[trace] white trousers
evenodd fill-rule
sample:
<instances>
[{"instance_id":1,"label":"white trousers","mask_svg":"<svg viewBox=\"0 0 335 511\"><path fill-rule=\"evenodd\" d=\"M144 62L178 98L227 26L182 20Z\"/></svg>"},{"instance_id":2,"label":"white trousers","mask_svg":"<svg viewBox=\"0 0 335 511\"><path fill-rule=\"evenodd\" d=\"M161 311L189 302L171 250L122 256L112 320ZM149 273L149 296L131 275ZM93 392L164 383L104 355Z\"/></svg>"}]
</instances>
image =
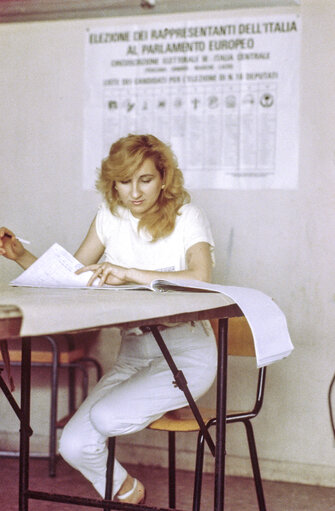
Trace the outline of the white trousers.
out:
<instances>
[{"instance_id":1,"label":"white trousers","mask_svg":"<svg viewBox=\"0 0 335 511\"><path fill-rule=\"evenodd\" d=\"M59 450L65 460L84 475L93 485L100 495L104 497L107 457L107 438L136 432L141 430L160 417L167 411L183 407L188 404L183 392L172 384L173 376L152 334L132 335L127 332L123 335L119 357L112 369L102 378L65 427L61 436ZM178 368L183 371L194 399L198 399L209 389L216 375L217 357L215 336L208 322L198 322L194 324L188 323L162 330L162 336ZM113 496L118 492L127 475L126 469L115 459L113 489Z\"/></svg>"}]
</instances>

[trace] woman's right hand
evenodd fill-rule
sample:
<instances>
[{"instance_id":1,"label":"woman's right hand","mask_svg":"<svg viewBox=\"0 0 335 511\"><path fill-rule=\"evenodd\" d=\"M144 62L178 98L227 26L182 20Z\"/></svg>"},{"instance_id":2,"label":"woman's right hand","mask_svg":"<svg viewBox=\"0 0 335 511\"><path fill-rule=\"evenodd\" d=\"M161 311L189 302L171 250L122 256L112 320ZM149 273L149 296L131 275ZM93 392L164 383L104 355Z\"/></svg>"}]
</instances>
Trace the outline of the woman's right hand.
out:
<instances>
[{"instance_id":1,"label":"woman's right hand","mask_svg":"<svg viewBox=\"0 0 335 511\"><path fill-rule=\"evenodd\" d=\"M0 255L17 262L25 253L25 249L20 241L16 238L14 233L5 227L0 227Z\"/></svg>"}]
</instances>

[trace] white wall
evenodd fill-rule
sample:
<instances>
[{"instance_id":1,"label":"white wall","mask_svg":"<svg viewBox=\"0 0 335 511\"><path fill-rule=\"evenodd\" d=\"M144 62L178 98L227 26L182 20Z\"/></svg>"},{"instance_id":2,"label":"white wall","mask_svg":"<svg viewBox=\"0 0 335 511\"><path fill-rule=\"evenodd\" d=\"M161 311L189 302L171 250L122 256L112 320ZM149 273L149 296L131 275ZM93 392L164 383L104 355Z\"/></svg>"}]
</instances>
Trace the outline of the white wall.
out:
<instances>
[{"instance_id":1,"label":"white wall","mask_svg":"<svg viewBox=\"0 0 335 511\"><path fill-rule=\"evenodd\" d=\"M285 312L296 350L288 359L272 366L269 370L264 410L255 423L263 477L333 486L335 474L335 445L331 431L327 406L328 385L335 369L335 344L333 338L335 330L334 249L332 234L335 230L335 175L334 130L335 98L333 93L335 48L334 37L335 6L333 0L301 0L302 27L299 187L294 191L277 190L249 191L225 190L193 192L193 197L208 213L217 242L217 259L216 280L231 284L254 287L272 296ZM93 192L83 192L81 184L82 158L83 68L83 32L90 20L0 24L0 106L1 110L0 137L1 184L0 191L0 223L11 227L17 234L32 240L32 250L38 255L56 240L72 252L85 233L100 198ZM142 462L165 463L165 437L147 431L121 442L121 458L134 461L134 452ZM242 428L229 428L228 435L228 472L250 474ZM230 371L231 400L243 403L249 394L239 388L241 374L252 372L253 368L249 361L235 362ZM0 415L0 449L11 442L12 432L18 430L15 418ZM182 437L180 442L179 464L192 469L193 443ZM6 282L19 273L19 269L6 261L0 261L0 279ZM46 438L46 421L33 413L33 424L40 438ZM108 344L105 340L100 347L96 343L91 349L105 361ZM46 381L34 395L47 407ZM109 25L112 20L100 18L93 23ZM203 400L207 403L214 401L214 391ZM269 9L274 12L288 12L283 9ZM1 411L7 407L1 399ZM129 442L136 443L127 448Z\"/></svg>"}]
</instances>

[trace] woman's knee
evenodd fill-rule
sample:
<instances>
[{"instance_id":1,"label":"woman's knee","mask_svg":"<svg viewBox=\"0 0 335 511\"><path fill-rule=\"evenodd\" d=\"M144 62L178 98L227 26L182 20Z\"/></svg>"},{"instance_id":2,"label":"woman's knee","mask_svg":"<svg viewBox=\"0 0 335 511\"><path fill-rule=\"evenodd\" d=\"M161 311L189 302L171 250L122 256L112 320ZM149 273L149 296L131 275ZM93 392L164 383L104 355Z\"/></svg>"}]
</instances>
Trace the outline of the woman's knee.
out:
<instances>
[{"instance_id":1,"label":"woman's knee","mask_svg":"<svg viewBox=\"0 0 335 511\"><path fill-rule=\"evenodd\" d=\"M146 427L148 420L141 413L137 413L136 409L130 407L128 403L113 402L109 398L108 407L104 400L99 401L93 405L90 411L90 420L95 429L102 435L108 437L119 436L136 432Z\"/></svg>"},{"instance_id":2,"label":"woman's knee","mask_svg":"<svg viewBox=\"0 0 335 511\"><path fill-rule=\"evenodd\" d=\"M65 427L62 433L59 443L59 452L64 459L69 463L74 466L80 465L81 462L85 456L85 450L87 449L85 439L80 435L76 432L72 431L70 427Z\"/></svg>"},{"instance_id":3,"label":"woman's knee","mask_svg":"<svg viewBox=\"0 0 335 511\"><path fill-rule=\"evenodd\" d=\"M94 404L91 408L89 417L92 424L95 429L102 435L108 437L113 436L117 436L119 432L125 425L120 423L126 419L126 415L124 415L124 419L121 421L117 414L114 407L111 402L106 407L106 403L103 399Z\"/></svg>"}]
</instances>

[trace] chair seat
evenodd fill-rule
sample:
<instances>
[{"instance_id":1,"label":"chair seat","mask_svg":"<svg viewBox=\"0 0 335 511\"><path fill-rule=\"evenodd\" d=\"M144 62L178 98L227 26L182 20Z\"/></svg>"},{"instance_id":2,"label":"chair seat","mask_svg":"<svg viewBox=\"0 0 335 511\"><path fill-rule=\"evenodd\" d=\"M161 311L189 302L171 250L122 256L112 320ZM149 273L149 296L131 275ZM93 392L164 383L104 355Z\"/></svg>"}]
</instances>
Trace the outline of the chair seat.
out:
<instances>
[{"instance_id":1,"label":"chair seat","mask_svg":"<svg viewBox=\"0 0 335 511\"><path fill-rule=\"evenodd\" d=\"M159 419L151 423L148 427L148 429L164 431L184 432L199 431L199 426L192 412L191 408L189 406L168 412ZM216 409L200 407L199 410L205 424L210 420L216 417ZM227 411L227 415L233 416L247 413L243 411L230 410Z\"/></svg>"},{"instance_id":2,"label":"chair seat","mask_svg":"<svg viewBox=\"0 0 335 511\"><path fill-rule=\"evenodd\" d=\"M67 364L78 360L85 357L84 349L80 348L77 348L72 350L62 351L59 354L59 362L62 364ZM53 353L51 351L37 350L33 349L31 353L31 363L40 363L51 364L52 362ZM21 350L10 349L8 350L11 362L16 363L21 363ZM0 354L0 362L2 362L2 358Z\"/></svg>"},{"instance_id":3,"label":"chair seat","mask_svg":"<svg viewBox=\"0 0 335 511\"><path fill-rule=\"evenodd\" d=\"M194 417L191 408L188 406L186 407L168 412L159 419L151 423L148 427L148 429L166 431L184 432L199 431L199 427L198 423ZM200 407L199 410L203 419L205 424L211 419L217 415L215 409L206 408Z\"/></svg>"}]
</instances>

